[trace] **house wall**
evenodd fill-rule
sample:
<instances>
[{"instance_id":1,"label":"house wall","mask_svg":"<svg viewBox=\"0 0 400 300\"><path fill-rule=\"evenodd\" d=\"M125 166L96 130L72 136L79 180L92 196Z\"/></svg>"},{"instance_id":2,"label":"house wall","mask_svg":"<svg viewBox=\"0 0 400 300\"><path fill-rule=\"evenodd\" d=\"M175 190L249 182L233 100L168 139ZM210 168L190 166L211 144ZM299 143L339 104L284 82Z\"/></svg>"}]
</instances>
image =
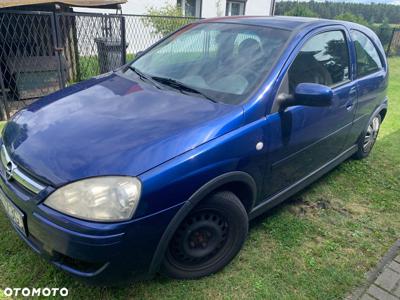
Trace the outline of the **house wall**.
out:
<instances>
[{"instance_id":1,"label":"house wall","mask_svg":"<svg viewBox=\"0 0 400 300\"><path fill-rule=\"evenodd\" d=\"M248 0L246 4L246 15L270 15L272 0Z\"/></svg>"},{"instance_id":2,"label":"house wall","mask_svg":"<svg viewBox=\"0 0 400 300\"><path fill-rule=\"evenodd\" d=\"M122 12L125 14L146 14L149 7L154 7L159 8L165 6L166 4L170 4L174 5L178 2L175 0L128 0L127 3L122 5ZM226 0L203 0L202 7L202 17L207 18L221 16L225 16L226 4ZM269 15L271 6L272 0L247 0L246 7L246 15ZM74 8L75 11L83 11L87 12L94 11L93 9ZM102 10L96 9L95 12L107 12L107 10Z\"/></svg>"},{"instance_id":3,"label":"house wall","mask_svg":"<svg viewBox=\"0 0 400 300\"><path fill-rule=\"evenodd\" d=\"M207 18L214 17L225 16L226 12L226 0L203 0L203 6L202 17ZM247 0L246 4L245 15L270 15L272 0Z\"/></svg>"},{"instance_id":4,"label":"house wall","mask_svg":"<svg viewBox=\"0 0 400 300\"><path fill-rule=\"evenodd\" d=\"M226 10L226 0L203 0L202 7L202 17L205 18L218 17L225 16ZM248 15L270 15L272 0L247 0L245 14ZM175 2L174 0L171 2Z\"/></svg>"},{"instance_id":5,"label":"house wall","mask_svg":"<svg viewBox=\"0 0 400 300\"><path fill-rule=\"evenodd\" d=\"M226 0L203 0L202 7L202 16L203 18L207 18L221 16L225 16L226 2Z\"/></svg>"},{"instance_id":6,"label":"house wall","mask_svg":"<svg viewBox=\"0 0 400 300\"><path fill-rule=\"evenodd\" d=\"M175 4L178 2L175 0L128 0L128 2L122 5L122 12L125 14L130 14L143 15L147 14L148 8L152 7L159 8L164 6L167 4ZM115 10L102 9L80 8L74 8L74 11L86 12L107 13L115 13Z\"/></svg>"},{"instance_id":7,"label":"house wall","mask_svg":"<svg viewBox=\"0 0 400 300\"><path fill-rule=\"evenodd\" d=\"M128 14L146 14L148 9L148 8L153 7L158 8L163 7L168 4L170 4L174 5L178 2L175 0L144 0L146 1L140 0L128 0L128 2L127 3L122 5L122 9L123 13Z\"/></svg>"}]
</instances>

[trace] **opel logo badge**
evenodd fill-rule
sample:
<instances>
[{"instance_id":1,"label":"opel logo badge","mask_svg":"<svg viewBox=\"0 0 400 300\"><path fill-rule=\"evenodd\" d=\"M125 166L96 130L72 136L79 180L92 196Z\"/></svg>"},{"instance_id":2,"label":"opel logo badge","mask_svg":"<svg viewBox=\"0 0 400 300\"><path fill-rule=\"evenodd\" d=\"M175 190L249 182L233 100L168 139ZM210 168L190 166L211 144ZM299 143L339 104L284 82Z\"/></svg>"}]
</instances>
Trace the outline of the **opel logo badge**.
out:
<instances>
[{"instance_id":1,"label":"opel logo badge","mask_svg":"<svg viewBox=\"0 0 400 300\"><path fill-rule=\"evenodd\" d=\"M12 179L13 171L15 167L14 166L14 165L11 161L7 163L6 168L6 178L8 181Z\"/></svg>"},{"instance_id":2,"label":"opel logo badge","mask_svg":"<svg viewBox=\"0 0 400 300\"><path fill-rule=\"evenodd\" d=\"M0 155L1 161L3 168L5 174L4 175L7 181L9 181L13 178L13 174L17 168L17 166L13 163L8 154L4 145L2 145L1 148Z\"/></svg>"}]
</instances>

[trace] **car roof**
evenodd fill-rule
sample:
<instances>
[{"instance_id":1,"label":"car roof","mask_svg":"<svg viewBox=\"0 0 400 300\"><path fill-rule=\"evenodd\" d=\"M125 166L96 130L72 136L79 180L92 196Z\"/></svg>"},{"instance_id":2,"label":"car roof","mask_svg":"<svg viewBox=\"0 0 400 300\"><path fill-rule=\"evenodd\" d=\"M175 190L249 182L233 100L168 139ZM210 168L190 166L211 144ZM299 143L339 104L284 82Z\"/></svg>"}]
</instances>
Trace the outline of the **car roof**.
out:
<instances>
[{"instance_id":1,"label":"car roof","mask_svg":"<svg viewBox=\"0 0 400 300\"><path fill-rule=\"evenodd\" d=\"M277 28L293 31L299 30L304 27L315 27L340 24L349 27L365 27L354 23L344 21L324 19L312 18L301 17L285 16L275 16L271 17L267 16L236 16L234 17L224 17L205 19L200 22L219 22L261 26Z\"/></svg>"}]
</instances>

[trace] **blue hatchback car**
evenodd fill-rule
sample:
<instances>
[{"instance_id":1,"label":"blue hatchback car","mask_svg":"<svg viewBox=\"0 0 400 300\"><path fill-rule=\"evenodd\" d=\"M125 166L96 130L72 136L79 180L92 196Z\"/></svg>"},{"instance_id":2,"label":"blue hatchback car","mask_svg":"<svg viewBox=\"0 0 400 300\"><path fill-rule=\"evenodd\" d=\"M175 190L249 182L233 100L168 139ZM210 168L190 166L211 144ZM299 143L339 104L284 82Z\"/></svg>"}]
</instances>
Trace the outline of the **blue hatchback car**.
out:
<instances>
[{"instance_id":1,"label":"blue hatchback car","mask_svg":"<svg viewBox=\"0 0 400 300\"><path fill-rule=\"evenodd\" d=\"M17 113L4 129L1 145L1 201L19 236L34 250L65 271L92 282L103 284L130 278L147 278L159 272L174 278L197 278L217 272L231 261L240 250L246 238L249 221L286 199L350 157L363 158L370 153L387 110L388 65L380 41L370 29L353 23L330 20L284 17L233 17L204 20L184 27L143 52L132 62L114 72L96 77L45 97Z\"/></svg>"}]
</instances>

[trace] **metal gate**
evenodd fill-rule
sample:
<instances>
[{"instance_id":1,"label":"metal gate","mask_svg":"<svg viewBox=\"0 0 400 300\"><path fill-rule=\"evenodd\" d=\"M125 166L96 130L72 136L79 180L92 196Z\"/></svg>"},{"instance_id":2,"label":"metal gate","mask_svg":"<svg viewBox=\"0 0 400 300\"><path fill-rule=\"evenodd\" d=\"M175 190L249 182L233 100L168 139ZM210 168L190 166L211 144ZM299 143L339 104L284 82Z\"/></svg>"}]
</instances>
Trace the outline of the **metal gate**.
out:
<instances>
[{"instance_id":1,"label":"metal gate","mask_svg":"<svg viewBox=\"0 0 400 300\"><path fill-rule=\"evenodd\" d=\"M45 12L0 11L0 84L2 91L1 96L1 110L3 118L8 118L16 111L30 103L37 98L55 91L64 87L62 76L62 67L63 63L61 55L57 50L57 38L55 20L54 14Z\"/></svg>"}]
</instances>

